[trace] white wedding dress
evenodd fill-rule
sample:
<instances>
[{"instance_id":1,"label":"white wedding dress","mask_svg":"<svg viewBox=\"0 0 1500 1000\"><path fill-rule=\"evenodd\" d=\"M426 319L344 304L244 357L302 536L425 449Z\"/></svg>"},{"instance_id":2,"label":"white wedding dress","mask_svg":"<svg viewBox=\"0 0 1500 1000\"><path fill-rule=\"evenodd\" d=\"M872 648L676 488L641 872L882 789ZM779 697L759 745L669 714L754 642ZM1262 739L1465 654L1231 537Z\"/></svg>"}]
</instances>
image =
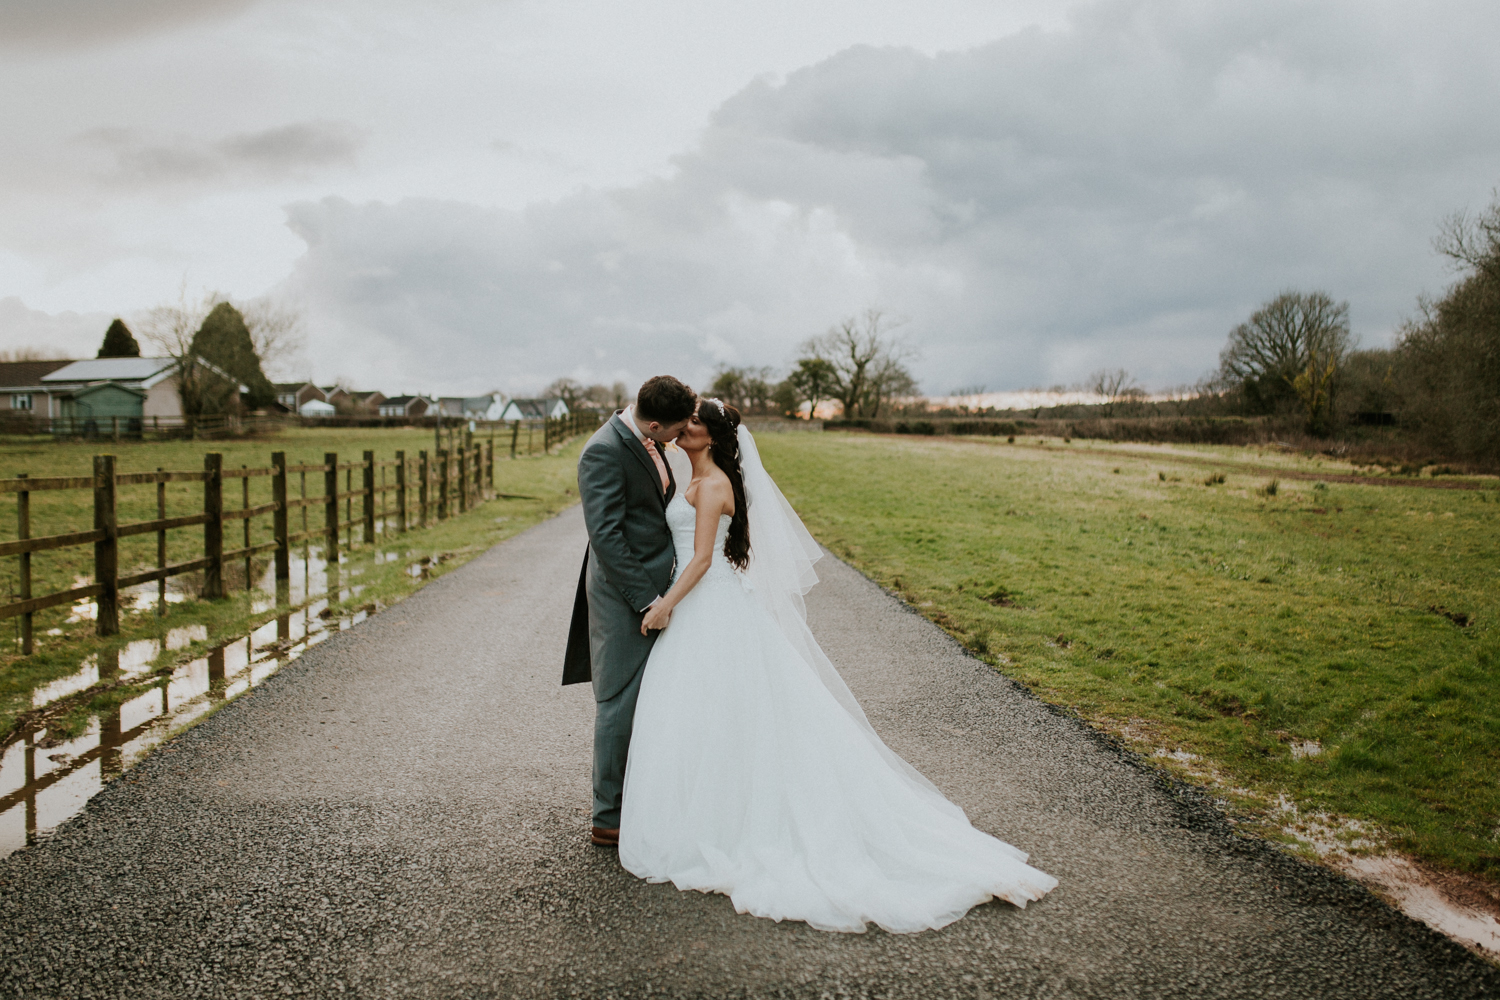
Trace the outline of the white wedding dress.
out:
<instances>
[{"instance_id":1,"label":"white wedding dress","mask_svg":"<svg viewBox=\"0 0 1500 1000\"><path fill-rule=\"evenodd\" d=\"M711 569L677 607L644 668L625 777L618 856L627 871L650 881L728 895L738 911L778 920L802 920L821 930L860 932L870 921L891 932L913 932L944 926L995 896L1023 907L1055 887L1056 879L1026 864L1027 854L971 827L964 813L882 743L810 635L777 620L774 608L726 559L722 549L730 518L720 522ZM666 507L679 569L692 558L696 510L680 494ZM752 570L757 540L751 520Z\"/></svg>"}]
</instances>

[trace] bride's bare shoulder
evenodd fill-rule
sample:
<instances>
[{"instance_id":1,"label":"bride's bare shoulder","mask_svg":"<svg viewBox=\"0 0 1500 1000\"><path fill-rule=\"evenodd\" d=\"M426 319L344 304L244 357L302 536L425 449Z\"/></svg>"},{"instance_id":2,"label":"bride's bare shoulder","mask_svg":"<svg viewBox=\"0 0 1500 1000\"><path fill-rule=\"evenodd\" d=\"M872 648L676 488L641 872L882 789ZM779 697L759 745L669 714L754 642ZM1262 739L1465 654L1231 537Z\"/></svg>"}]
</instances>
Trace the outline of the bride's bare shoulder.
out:
<instances>
[{"instance_id":1,"label":"bride's bare shoulder","mask_svg":"<svg viewBox=\"0 0 1500 1000\"><path fill-rule=\"evenodd\" d=\"M727 475L719 468L713 467L703 477L697 485L695 505L701 508L708 502L709 509L716 507L723 513L732 515L734 508L733 488Z\"/></svg>"}]
</instances>

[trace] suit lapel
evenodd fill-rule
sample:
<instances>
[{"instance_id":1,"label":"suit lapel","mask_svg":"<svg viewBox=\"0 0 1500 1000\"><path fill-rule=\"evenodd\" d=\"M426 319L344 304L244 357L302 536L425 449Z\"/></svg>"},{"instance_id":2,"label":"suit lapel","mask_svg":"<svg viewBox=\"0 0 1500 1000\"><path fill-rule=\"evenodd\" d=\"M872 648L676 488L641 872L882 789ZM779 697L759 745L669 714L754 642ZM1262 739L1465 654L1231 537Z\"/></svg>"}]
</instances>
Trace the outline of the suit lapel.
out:
<instances>
[{"instance_id":1,"label":"suit lapel","mask_svg":"<svg viewBox=\"0 0 1500 1000\"><path fill-rule=\"evenodd\" d=\"M627 448L643 465L649 473L653 485L658 487L654 492L662 501L664 506L669 501L672 489L673 479L669 464L668 469L669 488L665 497L659 487L660 476L657 467L642 443L624 423L617 413L612 422L615 429L624 442Z\"/></svg>"}]
</instances>

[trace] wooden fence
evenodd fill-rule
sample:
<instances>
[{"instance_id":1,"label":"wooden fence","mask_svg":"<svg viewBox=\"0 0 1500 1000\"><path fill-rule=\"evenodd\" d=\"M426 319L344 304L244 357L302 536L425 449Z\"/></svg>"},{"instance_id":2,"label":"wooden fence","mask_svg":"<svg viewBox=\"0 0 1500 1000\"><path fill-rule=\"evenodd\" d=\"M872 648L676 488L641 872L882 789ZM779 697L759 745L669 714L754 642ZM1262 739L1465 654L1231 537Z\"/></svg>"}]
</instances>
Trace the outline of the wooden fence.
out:
<instances>
[{"instance_id":1,"label":"wooden fence","mask_svg":"<svg viewBox=\"0 0 1500 1000\"><path fill-rule=\"evenodd\" d=\"M204 599L226 596L225 566L244 560L246 588L253 586L252 559L272 552L278 603L288 600L291 546L319 540L331 569L337 566L338 551L353 548L357 528L362 544L374 543L378 519L387 533L429 526L494 494L494 443L477 441L462 448L419 452L415 459L398 450L392 460L379 460L368 450L356 461L341 461L336 453L327 453L320 464L288 464L284 451L273 453L268 468L224 468L221 453L206 453L202 471L119 472L113 455L95 455L92 476L40 478L25 476L0 480L0 492L16 495L17 529L15 541L0 542L0 556L18 556L18 600L0 607L0 619L20 617L22 655L33 654L33 613L54 606L95 598L97 635L110 636L119 631L119 593L122 588L157 582L159 611L165 609L166 579L202 570ZM31 494L65 490L92 490L93 529L32 537ZM93 545L93 582L38 596L32 593L34 552ZM156 518L120 524L115 516L120 488L155 485ZM121 574L119 563L119 539L155 533L155 567ZM202 512L167 517L166 486L178 482L202 483ZM167 561L167 532L202 525L202 557L175 563ZM251 505L250 480L270 476L271 502ZM273 540L252 544L251 520L270 516ZM555 444L566 430L583 429L582 423L557 421L546 437ZM235 521L242 524L241 538L225 542ZM321 493L308 493L310 474ZM294 526L293 515L301 510L300 525Z\"/></svg>"},{"instance_id":2,"label":"wooden fence","mask_svg":"<svg viewBox=\"0 0 1500 1000\"><path fill-rule=\"evenodd\" d=\"M278 432L289 427L316 429L336 427L387 428L420 426L435 428L438 437L460 435L470 427L474 436L504 439L512 457L546 451L555 443L597 426L607 414L586 410L555 419L511 421L472 420L446 415L429 414L421 416L342 415L329 417L304 417L293 414L212 415L195 417L125 416L57 417L48 418L26 412L0 410L0 435L47 435L58 441L80 440L122 443L144 440L218 438Z\"/></svg>"}]
</instances>

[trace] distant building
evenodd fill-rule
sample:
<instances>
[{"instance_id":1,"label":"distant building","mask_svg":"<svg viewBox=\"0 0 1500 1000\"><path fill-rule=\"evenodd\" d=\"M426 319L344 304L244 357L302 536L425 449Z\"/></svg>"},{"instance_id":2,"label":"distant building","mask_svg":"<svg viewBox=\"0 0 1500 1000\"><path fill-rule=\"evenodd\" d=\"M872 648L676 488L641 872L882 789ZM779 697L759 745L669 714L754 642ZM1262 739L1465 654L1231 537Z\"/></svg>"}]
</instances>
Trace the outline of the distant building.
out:
<instances>
[{"instance_id":1,"label":"distant building","mask_svg":"<svg viewBox=\"0 0 1500 1000\"><path fill-rule=\"evenodd\" d=\"M331 417L337 415L337 410L334 405L323 400L313 399L302 404L299 415L306 417Z\"/></svg>"},{"instance_id":2,"label":"distant building","mask_svg":"<svg viewBox=\"0 0 1500 1000\"><path fill-rule=\"evenodd\" d=\"M429 412L447 418L462 419L464 415L464 397L436 397L431 400Z\"/></svg>"},{"instance_id":3,"label":"distant building","mask_svg":"<svg viewBox=\"0 0 1500 1000\"><path fill-rule=\"evenodd\" d=\"M74 425L91 421L122 419L127 421L160 418L176 421L183 416L176 359L168 357L120 357L88 359L73 362L42 376L40 380L52 392L56 408L55 416L65 418ZM235 384L240 393L248 392L248 387L235 381L230 375L199 357L196 361L211 374Z\"/></svg>"},{"instance_id":4,"label":"distant building","mask_svg":"<svg viewBox=\"0 0 1500 1000\"><path fill-rule=\"evenodd\" d=\"M425 397L409 395L386 398L378 407L379 415L383 417L414 417L426 415L429 407L429 402Z\"/></svg>"},{"instance_id":5,"label":"distant building","mask_svg":"<svg viewBox=\"0 0 1500 1000\"><path fill-rule=\"evenodd\" d=\"M464 397L462 402L463 414L466 419L491 421L498 420L504 409L504 403L499 392L473 397Z\"/></svg>"},{"instance_id":6,"label":"distant building","mask_svg":"<svg viewBox=\"0 0 1500 1000\"><path fill-rule=\"evenodd\" d=\"M305 405L312 401L327 402L327 396L323 389L309 382L275 384L276 402L291 413L301 414Z\"/></svg>"},{"instance_id":7,"label":"distant building","mask_svg":"<svg viewBox=\"0 0 1500 1000\"><path fill-rule=\"evenodd\" d=\"M350 408L357 413L377 414L379 410L379 406L388 399L384 394L378 391L361 391L348 393Z\"/></svg>"},{"instance_id":8,"label":"distant building","mask_svg":"<svg viewBox=\"0 0 1500 1000\"><path fill-rule=\"evenodd\" d=\"M570 411L565 401L560 398L550 398L546 399L512 399L504 407L499 418L504 421L554 419L567 416Z\"/></svg>"},{"instance_id":9,"label":"distant building","mask_svg":"<svg viewBox=\"0 0 1500 1000\"><path fill-rule=\"evenodd\" d=\"M0 412L9 415L49 418L59 414L54 398L58 388L42 383L43 377L70 365L71 361L63 360L38 361L0 362Z\"/></svg>"}]
</instances>

